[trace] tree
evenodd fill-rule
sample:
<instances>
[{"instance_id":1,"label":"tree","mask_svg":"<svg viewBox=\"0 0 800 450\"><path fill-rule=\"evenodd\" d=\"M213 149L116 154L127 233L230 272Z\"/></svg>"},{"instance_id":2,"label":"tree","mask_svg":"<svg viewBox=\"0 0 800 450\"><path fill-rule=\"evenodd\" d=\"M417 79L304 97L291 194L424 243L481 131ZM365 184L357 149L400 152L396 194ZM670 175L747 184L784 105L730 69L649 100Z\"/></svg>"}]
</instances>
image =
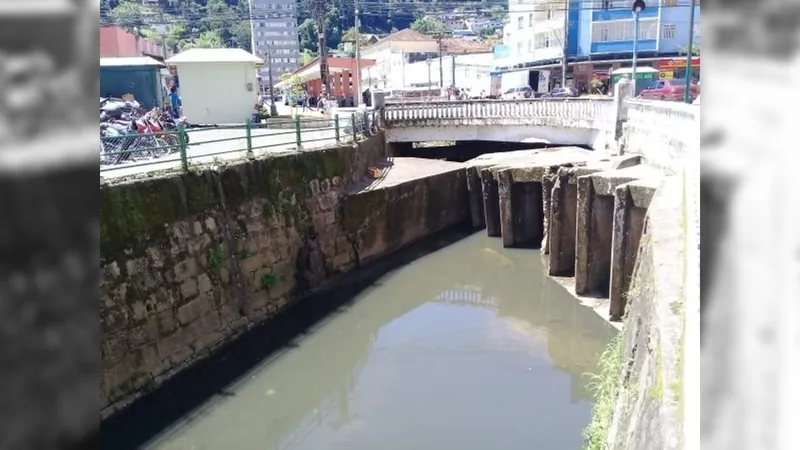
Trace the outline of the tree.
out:
<instances>
[{"instance_id":1,"label":"tree","mask_svg":"<svg viewBox=\"0 0 800 450\"><path fill-rule=\"evenodd\" d=\"M120 3L112 9L109 14L112 19L114 24L118 24L130 31L136 33L139 29L144 27L145 23L142 17L151 12L150 10L137 3Z\"/></svg>"},{"instance_id":2,"label":"tree","mask_svg":"<svg viewBox=\"0 0 800 450\"><path fill-rule=\"evenodd\" d=\"M222 39L218 31L209 30L202 32L198 38L194 40L194 48L223 48L224 46Z\"/></svg>"},{"instance_id":3,"label":"tree","mask_svg":"<svg viewBox=\"0 0 800 450\"><path fill-rule=\"evenodd\" d=\"M317 56L315 53L310 51L311 50L303 49L300 54L300 65L303 66L309 63L313 58Z\"/></svg>"},{"instance_id":4,"label":"tree","mask_svg":"<svg viewBox=\"0 0 800 450\"><path fill-rule=\"evenodd\" d=\"M316 22L312 19L309 18L304 21L301 24L298 28L298 32L301 50L304 49L311 51L315 53L318 52L318 34Z\"/></svg>"},{"instance_id":5,"label":"tree","mask_svg":"<svg viewBox=\"0 0 800 450\"><path fill-rule=\"evenodd\" d=\"M415 20L411 25L411 29L427 35L435 36L439 35L443 35L446 31L445 25L437 19L426 17Z\"/></svg>"},{"instance_id":6,"label":"tree","mask_svg":"<svg viewBox=\"0 0 800 450\"><path fill-rule=\"evenodd\" d=\"M504 23L508 16L506 9L499 5L494 5L490 10L490 14L493 19Z\"/></svg>"},{"instance_id":7,"label":"tree","mask_svg":"<svg viewBox=\"0 0 800 450\"><path fill-rule=\"evenodd\" d=\"M298 75L288 73L281 74L281 81L286 83L285 91L290 101L291 106L297 106L297 99L300 98L305 90L305 85L302 78Z\"/></svg>"}]
</instances>

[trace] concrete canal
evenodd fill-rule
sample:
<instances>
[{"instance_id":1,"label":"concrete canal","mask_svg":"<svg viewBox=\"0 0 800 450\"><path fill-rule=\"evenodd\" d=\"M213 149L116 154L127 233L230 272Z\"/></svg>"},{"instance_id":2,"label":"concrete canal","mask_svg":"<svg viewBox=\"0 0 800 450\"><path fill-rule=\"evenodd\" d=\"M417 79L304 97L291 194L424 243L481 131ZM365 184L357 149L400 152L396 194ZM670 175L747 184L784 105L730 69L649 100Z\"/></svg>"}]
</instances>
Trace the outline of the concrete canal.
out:
<instances>
[{"instance_id":1,"label":"concrete canal","mask_svg":"<svg viewBox=\"0 0 800 450\"><path fill-rule=\"evenodd\" d=\"M596 371L598 356L617 331L591 310L580 305L564 288L548 276L537 251L503 248L501 240L487 237L485 231L450 231L433 237L359 272L357 279L331 294L308 298L285 311L281 319L246 335L229 348L165 382L160 388L104 422L102 448L205 449L419 449L579 449L582 443L581 433L590 421L592 402L584 373Z\"/></svg>"}]
</instances>

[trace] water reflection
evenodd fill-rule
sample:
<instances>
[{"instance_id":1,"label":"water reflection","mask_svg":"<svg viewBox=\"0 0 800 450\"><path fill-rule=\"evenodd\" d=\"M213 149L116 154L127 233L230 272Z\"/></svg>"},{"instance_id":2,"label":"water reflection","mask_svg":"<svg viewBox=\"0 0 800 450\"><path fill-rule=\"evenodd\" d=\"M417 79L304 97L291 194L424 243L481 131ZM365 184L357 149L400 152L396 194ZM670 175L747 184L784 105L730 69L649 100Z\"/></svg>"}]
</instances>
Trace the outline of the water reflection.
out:
<instances>
[{"instance_id":1,"label":"water reflection","mask_svg":"<svg viewBox=\"0 0 800 450\"><path fill-rule=\"evenodd\" d=\"M595 370L597 358L614 331L592 312L580 306L563 289L545 276L537 252L502 249L499 241L477 233L383 277L351 303L295 341L296 345L261 363L220 395L149 443L146 447L161 449L393 449L580 448L582 428L589 422L591 402L582 373Z\"/></svg>"}]
</instances>

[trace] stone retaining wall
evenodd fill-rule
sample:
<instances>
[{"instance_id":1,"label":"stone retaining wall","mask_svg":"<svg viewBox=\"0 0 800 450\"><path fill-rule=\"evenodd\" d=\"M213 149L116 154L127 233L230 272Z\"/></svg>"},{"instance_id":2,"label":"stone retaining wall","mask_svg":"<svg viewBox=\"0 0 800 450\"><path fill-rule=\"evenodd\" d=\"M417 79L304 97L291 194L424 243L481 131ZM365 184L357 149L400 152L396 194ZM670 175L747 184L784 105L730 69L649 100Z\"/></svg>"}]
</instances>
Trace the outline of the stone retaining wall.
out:
<instances>
[{"instance_id":1,"label":"stone retaining wall","mask_svg":"<svg viewBox=\"0 0 800 450\"><path fill-rule=\"evenodd\" d=\"M683 181L681 177L669 177L656 192L648 210L645 227L632 282L632 287L628 294L628 311L618 350L619 360L613 365L614 373L601 374L611 382L615 393L608 429L607 449L683 449L683 355L684 339L684 312L687 287L684 226L675 220L685 216L684 205Z\"/></svg>"},{"instance_id":2,"label":"stone retaining wall","mask_svg":"<svg viewBox=\"0 0 800 450\"><path fill-rule=\"evenodd\" d=\"M454 170L430 177L364 192L354 191L353 182L363 178L371 159L380 158L386 148L381 134L359 144L360 149L343 147L242 163L223 168L101 188L101 354L102 364L101 391L103 415L111 413L253 326L270 318L296 301L337 281L338 275L437 231L467 220L466 187L463 170ZM461 198L464 208L452 208Z\"/></svg>"}]
</instances>

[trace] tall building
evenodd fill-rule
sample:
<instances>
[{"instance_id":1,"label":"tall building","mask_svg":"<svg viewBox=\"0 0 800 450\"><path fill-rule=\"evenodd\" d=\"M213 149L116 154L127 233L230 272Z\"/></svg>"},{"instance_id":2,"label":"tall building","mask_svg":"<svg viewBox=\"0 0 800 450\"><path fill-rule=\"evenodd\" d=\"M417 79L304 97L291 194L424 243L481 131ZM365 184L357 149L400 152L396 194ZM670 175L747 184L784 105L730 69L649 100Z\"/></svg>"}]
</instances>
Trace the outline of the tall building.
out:
<instances>
[{"instance_id":1,"label":"tall building","mask_svg":"<svg viewBox=\"0 0 800 450\"><path fill-rule=\"evenodd\" d=\"M298 33L297 12L296 0L250 0L251 30L252 47L255 55L263 59L266 64L260 69L261 87L266 87L269 83L269 71L271 66L273 83L279 83L281 74L294 72L300 65L300 54ZM271 61L267 61L267 53L269 53Z\"/></svg>"}]
</instances>

